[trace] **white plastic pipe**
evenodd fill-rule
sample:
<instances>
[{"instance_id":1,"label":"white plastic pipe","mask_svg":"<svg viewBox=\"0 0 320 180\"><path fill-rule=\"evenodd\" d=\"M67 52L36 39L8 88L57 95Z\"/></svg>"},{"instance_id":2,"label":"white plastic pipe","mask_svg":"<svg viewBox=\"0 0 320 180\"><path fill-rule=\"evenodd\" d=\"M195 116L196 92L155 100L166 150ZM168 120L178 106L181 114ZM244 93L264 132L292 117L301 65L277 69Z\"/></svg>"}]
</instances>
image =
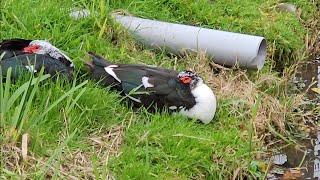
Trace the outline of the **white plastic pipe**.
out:
<instances>
[{"instance_id":1,"label":"white plastic pipe","mask_svg":"<svg viewBox=\"0 0 320 180\"><path fill-rule=\"evenodd\" d=\"M116 21L126 27L136 35L139 41L148 46L159 48L167 48L173 53L182 53L189 50L198 52L202 51L206 53L208 57L213 58L213 61L218 64L232 66L238 64L239 66L254 69L261 69L264 64L266 56L266 40L262 37L222 31L198 27L164 22L139 18L131 16L126 16L115 14L114 17Z\"/></svg>"}]
</instances>

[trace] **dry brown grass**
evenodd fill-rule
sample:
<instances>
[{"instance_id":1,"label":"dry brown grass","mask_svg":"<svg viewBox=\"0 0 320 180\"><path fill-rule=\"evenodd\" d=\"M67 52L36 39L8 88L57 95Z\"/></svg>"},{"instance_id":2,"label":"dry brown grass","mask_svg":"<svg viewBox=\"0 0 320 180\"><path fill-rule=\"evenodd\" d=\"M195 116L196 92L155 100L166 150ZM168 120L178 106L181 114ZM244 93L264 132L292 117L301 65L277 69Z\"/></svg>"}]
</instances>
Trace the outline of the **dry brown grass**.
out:
<instances>
[{"instance_id":1,"label":"dry brown grass","mask_svg":"<svg viewBox=\"0 0 320 180\"><path fill-rule=\"evenodd\" d=\"M23 148L19 148L19 144L14 144L4 143L1 148L3 168L8 172L5 174L11 174L17 178L28 179L39 173L38 171L43 167L47 167L45 174L46 179L50 179L55 176L68 179L97 179L101 178L106 179L114 179L112 173L107 170L107 167L110 157L120 155L120 147L122 143L122 138L125 127L124 123L120 125L97 131L84 141L90 148L85 150L74 150L64 149L61 155L51 163L48 164L49 157L37 157L31 152L27 152L27 156L24 160L23 155ZM95 165L92 159L94 157L98 159ZM99 172L96 172L102 177L96 177L94 170Z\"/></svg>"},{"instance_id":2,"label":"dry brown grass","mask_svg":"<svg viewBox=\"0 0 320 180\"><path fill-rule=\"evenodd\" d=\"M300 111L300 106L304 104L303 98L303 94L290 94L288 91L289 81L292 74L287 74L282 77L270 73L258 74L249 76L249 72L245 70L233 67L234 68L227 68L216 64L211 61L202 53L195 55L188 55L183 58L188 63L188 68L197 72L202 76L209 85L213 88L218 99L218 104L228 99L238 100L242 103L231 103L229 111L232 114L240 118L246 118L248 122L252 122L255 137L267 143L274 140L281 138L286 141L291 141L286 138L290 133L287 130L286 125L298 124L300 125L312 116L311 112ZM265 87L274 87L274 92L265 92ZM256 114L253 111L253 107L258 106ZM213 69L220 72L213 75ZM298 130L305 130L302 125Z\"/></svg>"}]
</instances>

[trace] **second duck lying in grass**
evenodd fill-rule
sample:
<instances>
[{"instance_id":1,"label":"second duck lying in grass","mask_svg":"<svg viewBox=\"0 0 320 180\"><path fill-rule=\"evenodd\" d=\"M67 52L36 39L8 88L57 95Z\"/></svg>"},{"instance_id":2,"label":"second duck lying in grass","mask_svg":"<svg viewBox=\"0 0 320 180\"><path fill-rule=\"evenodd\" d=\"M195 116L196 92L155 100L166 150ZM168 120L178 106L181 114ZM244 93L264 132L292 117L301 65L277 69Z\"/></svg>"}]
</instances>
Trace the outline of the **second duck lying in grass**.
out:
<instances>
[{"instance_id":1,"label":"second duck lying in grass","mask_svg":"<svg viewBox=\"0 0 320 180\"><path fill-rule=\"evenodd\" d=\"M18 78L24 72L29 71L33 73L39 72L42 67L44 67L44 72L53 76L59 74L71 79L74 66L70 58L67 56L60 50L47 41L45 40L37 40L15 39L7 39L0 42L0 64L1 70L3 75L6 75L7 70L12 67L13 77Z\"/></svg>"},{"instance_id":2,"label":"second duck lying in grass","mask_svg":"<svg viewBox=\"0 0 320 180\"><path fill-rule=\"evenodd\" d=\"M86 65L89 67L92 77L97 80L101 80L102 85L111 86L116 90L120 91L134 102L134 105L149 107L156 107L160 109L166 107L172 111L176 111L190 118L194 118L199 120L206 124L212 120L215 114L216 108L216 99L213 92L204 82L201 77L190 71L185 71L177 72L177 71L160 68L143 65L123 64L114 64L95 54L90 52L89 54L92 58L92 62L86 62Z\"/></svg>"}]
</instances>

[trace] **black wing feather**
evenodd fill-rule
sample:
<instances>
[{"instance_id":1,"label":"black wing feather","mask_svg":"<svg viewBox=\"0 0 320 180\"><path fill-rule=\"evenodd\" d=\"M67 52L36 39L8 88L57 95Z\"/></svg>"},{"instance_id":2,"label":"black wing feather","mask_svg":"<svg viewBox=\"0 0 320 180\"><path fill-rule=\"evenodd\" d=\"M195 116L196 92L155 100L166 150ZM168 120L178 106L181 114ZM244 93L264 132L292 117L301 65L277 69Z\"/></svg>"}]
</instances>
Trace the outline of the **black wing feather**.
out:
<instances>
[{"instance_id":1,"label":"black wing feather","mask_svg":"<svg viewBox=\"0 0 320 180\"><path fill-rule=\"evenodd\" d=\"M92 63L90 63L92 75L93 78L97 80L102 80L101 82L105 85L110 86L110 85L120 91L127 94L137 87L142 86L137 90L143 92L147 91L148 94L136 94L132 96L140 100L142 104L134 102L135 104L142 105L148 107L155 105L159 108L174 106L178 108L181 106L188 109L194 106L196 102L191 92L190 88L186 85L180 83L177 77L178 71L161 68L143 65L121 64L113 64L109 62L102 57L94 54L95 53L89 53L92 57ZM119 82L112 76L105 71L103 68L110 65L116 65L113 69L113 71L117 77L122 82ZM153 87L145 88L142 85L142 77L149 77L148 82L155 86Z\"/></svg>"},{"instance_id":2,"label":"black wing feather","mask_svg":"<svg viewBox=\"0 0 320 180\"><path fill-rule=\"evenodd\" d=\"M12 39L4 40L1 42L0 43L0 57L3 53L4 54L2 58L2 59L6 59L9 58L23 54L25 54L22 50L29 45L32 40L21 39L15 38L17 39Z\"/></svg>"},{"instance_id":3,"label":"black wing feather","mask_svg":"<svg viewBox=\"0 0 320 180\"><path fill-rule=\"evenodd\" d=\"M27 47L30 43L32 40L21 39L15 38L17 39L13 39L3 40L0 44L0 50L15 51L19 51L23 50L23 48Z\"/></svg>"},{"instance_id":4,"label":"black wing feather","mask_svg":"<svg viewBox=\"0 0 320 180\"><path fill-rule=\"evenodd\" d=\"M26 70L26 66L33 65L35 70L39 72L43 66L45 71L44 74L49 74L53 76L59 74L60 74L70 79L72 75L72 73L62 62L58 61L51 57L46 55L26 54L23 55L21 55L13 57L3 60L0 61L0 64L3 74L6 74L6 72L11 66L12 70L13 68L14 74L13 78L18 78L18 76L22 74L22 72Z\"/></svg>"},{"instance_id":5,"label":"black wing feather","mask_svg":"<svg viewBox=\"0 0 320 180\"><path fill-rule=\"evenodd\" d=\"M178 107L182 106L188 109L194 106L196 102L188 86L180 83L177 77L177 72L165 69L156 68L147 66L137 65L119 65L119 67L113 69L118 78L122 81L122 87L124 92L127 93L136 87L141 86L142 82L142 77L149 77L149 82L155 86L146 89L142 87L137 91L147 91L149 94L145 94L134 96L139 98L142 103L146 106L151 103L151 100L155 102L158 107L169 106L174 106Z\"/></svg>"}]
</instances>

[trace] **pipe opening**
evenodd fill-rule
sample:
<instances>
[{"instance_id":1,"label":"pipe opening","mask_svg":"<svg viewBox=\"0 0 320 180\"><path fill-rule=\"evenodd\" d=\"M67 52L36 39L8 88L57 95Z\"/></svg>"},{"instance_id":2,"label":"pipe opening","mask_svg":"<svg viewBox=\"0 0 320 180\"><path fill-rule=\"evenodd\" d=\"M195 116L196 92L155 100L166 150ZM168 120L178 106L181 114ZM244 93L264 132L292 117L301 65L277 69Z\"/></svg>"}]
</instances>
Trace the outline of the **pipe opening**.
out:
<instances>
[{"instance_id":1,"label":"pipe opening","mask_svg":"<svg viewBox=\"0 0 320 180\"><path fill-rule=\"evenodd\" d=\"M257 55L255 59L257 63L257 69L260 70L263 66L265 61L267 48L267 43L265 39L263 39L260 43L258 50Z\"/></svg>"}]
</instances>

